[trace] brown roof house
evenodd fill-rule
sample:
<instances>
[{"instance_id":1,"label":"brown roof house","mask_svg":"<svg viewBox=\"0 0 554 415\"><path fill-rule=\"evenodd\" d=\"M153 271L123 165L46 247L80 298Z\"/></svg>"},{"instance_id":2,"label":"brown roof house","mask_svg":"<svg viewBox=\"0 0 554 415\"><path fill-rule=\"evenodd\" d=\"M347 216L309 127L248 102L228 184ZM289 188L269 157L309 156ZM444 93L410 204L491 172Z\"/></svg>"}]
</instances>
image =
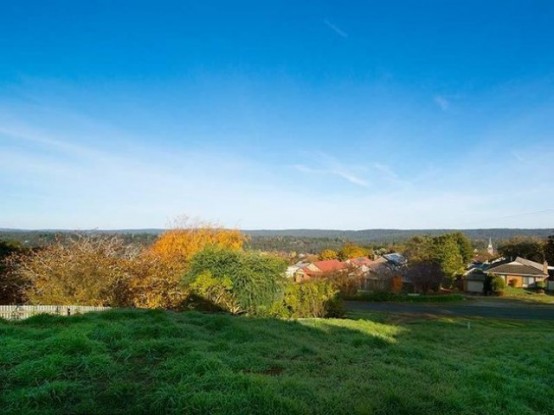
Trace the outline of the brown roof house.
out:
<instances>
[{"instance_id":1,"label":"brown roof house","mask_svg":"<svg viewBox=\"0 0 554 415\"><path fill-rule=\"evenodd\" d=\"M539 281L545 281L548 277L548 265L546 262L542 264L522 258L517 257L515 261L507 262L498 265L494 265L484 272L490 275L499 276L504 279L507 285L515 287L532 287Z\"/></svg>"},{"instance_id":2,"label":"brown roof house","mask_svg":"<svg viewBox=\"0 0 554 415\"><path fill-rule=\"evenodd\" d=\"M315 277L319 277L327 275L334 272L342 272L347 270L348 265L345 263L335 259L319 261L317 261L306 265L297 270L294 274L294 278L295 282L299 282L310 279Z\"/></svg>"}]
</instances>

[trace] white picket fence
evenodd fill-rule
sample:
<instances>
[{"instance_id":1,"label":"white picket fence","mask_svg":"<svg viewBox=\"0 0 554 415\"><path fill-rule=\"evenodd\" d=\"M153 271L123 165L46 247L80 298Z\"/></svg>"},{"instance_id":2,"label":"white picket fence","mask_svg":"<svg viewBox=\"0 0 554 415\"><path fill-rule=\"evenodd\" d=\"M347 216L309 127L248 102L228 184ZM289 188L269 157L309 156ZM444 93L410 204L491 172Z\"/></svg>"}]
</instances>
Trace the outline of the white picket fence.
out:
<instances>
[{"instance_id":1,"label":"white picket fence","mask_svg":"<svg viewBox=\"0 0 554 415\"><path fill-rule=\"evenodd\" d=\"M110 309L110 307L92 306L60 305L0 305L0 318L11 320L18 320L27 318L39 314L50 314L64 316L68 316L77 314L81 314L93 311L102 311Z\"/></svg>"}]
</instances>

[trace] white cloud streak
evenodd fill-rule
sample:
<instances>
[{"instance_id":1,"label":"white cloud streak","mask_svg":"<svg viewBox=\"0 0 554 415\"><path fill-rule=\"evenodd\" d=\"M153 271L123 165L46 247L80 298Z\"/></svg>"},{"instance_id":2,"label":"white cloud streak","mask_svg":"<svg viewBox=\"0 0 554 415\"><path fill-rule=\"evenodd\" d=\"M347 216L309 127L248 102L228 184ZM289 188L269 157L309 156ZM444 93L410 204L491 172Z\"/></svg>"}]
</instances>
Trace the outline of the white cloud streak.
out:
<instances>
[{"instance_id":1,"label":"white cloud streak","mask_svg":"<svg viewBox=\"0 0 554 415\"><path fill-rule=\"evenodd\" d=\"M349 166L326 154L321 152L314 152L315 157L313 157L315 167L304 165L306 164L298 164L291 166L296 170L303 173L309 174L333 176L337 177L349 183L359 187L368 188L369 186L369 182L354 171L362 169L356 166Z\"/></svg>"},{"instance_id":2,"label":"white cloud streak","mask_svg":"<svg viewBox=\"0 0 554 415\"><path fill-rule=\"evenodd\" d=\"M335 33L339 36L343 38L348 38L348 34L341 29L337 26L329 21L329 20L326 19L322 22Z\"/></svg>"}]
</instances>

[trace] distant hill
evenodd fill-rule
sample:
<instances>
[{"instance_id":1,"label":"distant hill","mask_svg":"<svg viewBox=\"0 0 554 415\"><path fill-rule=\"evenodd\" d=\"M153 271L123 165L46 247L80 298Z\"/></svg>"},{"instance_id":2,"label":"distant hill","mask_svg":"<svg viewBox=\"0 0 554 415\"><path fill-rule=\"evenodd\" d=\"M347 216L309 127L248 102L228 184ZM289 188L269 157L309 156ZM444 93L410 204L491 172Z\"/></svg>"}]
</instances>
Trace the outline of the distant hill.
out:
<instances>
[{"instance_id":1,"label":"distant hill","mask_svg":"<svg viewBox=\"0 0 554 415\"><path fill-rule=\"evenodd\" d=\"M347 241L363 245L379 245L383 246L401 243L417 235L427 235L434 236L450 232L461 231L479 248L485 247L491 237L495 246L500 242L516 236L535 237L544 238L554 234L554 229L515 229L499 228L497 229L467 229L463 230L449 229L418 229L412 230L390 229L372 229L355 231L341 230L301 229L275 230L249 230L243 231L251 237L248 244L250 248L268 251L292 251L317 253L324 249L338 249Z\"/></svg>"},{"instance_id":2,"label":"distant hill","mask_svg":"<svg viewBox=\"0 0 554 415\"><path fill-rule=\"evenodd\" d=\"M438 235L446 233L459 231L464 233L468 238L478 240L492 238L498 240L508 239L517 236L531 236L545 238L550 235L554 234L554 228L534 229L526 229L497 228L493 229L415 229L411 230L393 229L371 229L355 231L347 230L300 229L274 230L246 230L245 233L253 237L270 237L285 236L303 238L318 238L343 239L355 242L394 242L408 239L416 235Z\"/></svg>"},{"instance_id":3,"label":"distant hill","mask_svg":"<svg viewBox=\"0 0 554 415\"><path fill-rule=\"evenodd\" d=\"M478 246L482 246L491 237L496 246L498 242L517 236L535 237L544 238L554 234L554 228L536 229L520 229L496 228L494 229L417 229L413 230L391 229L371 229L355 231L349 230L303 229L271 230L243 230L250 238L248 245L252 249L309 252L317 252L325 248L339 248L344 242L349 241L361 244L385 244L400 243L416 235L437 235L460 230ZM53 229L37 230L0 229L0 239L17 240L29 246L44 246L59 238L75 233L82 233L120 235L125 241L142 245L149 245L164 229L147 228L149 229L89 230L57 230Z\"/></svg>"}]
</instances>

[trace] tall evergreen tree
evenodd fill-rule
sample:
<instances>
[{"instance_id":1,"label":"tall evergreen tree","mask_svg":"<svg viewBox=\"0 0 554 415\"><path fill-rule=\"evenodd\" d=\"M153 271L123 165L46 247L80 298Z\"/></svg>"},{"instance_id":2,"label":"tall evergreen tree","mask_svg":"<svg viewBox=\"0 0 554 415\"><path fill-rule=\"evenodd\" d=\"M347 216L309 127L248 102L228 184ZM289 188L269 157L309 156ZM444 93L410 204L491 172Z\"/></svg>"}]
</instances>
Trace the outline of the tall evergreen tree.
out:
<instances>
[{"instance_id":1,"label":"tall evergreen tree","mask_svg":"<svg viewBox=\"0 0 554 415\"><path fill-rule=\"evenodd\" d=\"M549 236L544 246L544 256L549 265L554 265L554 235L550 235L552 236Z\"/></svg>"}]
</instances>

